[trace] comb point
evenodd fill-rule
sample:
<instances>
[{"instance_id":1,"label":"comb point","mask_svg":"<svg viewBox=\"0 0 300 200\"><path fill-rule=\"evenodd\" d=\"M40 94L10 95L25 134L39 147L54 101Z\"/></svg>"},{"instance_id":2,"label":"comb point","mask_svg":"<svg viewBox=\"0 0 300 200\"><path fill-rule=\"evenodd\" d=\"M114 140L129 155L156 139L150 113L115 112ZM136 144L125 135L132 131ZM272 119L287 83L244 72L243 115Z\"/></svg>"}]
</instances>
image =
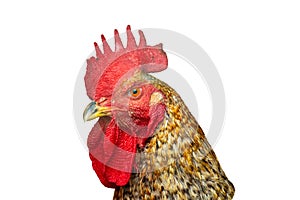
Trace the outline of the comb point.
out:
<instances>
[{"instance_id":1,"label":"comb point","mask_svg":"<svg viewBox=\"0 0 300 200\"><path fill-rule=\"evenodd\" d=\"M147 45L146 42L146 41L143 31L139 30L138 33L139 31L140 38L139 47L145 47Z\"/></svg>"},{"instance_id":2,"label":"comb point","mask_svg":"<svg viewBox=\"0 0 300 200\"><path fill-rule=\"evenodd\" d=\"M123 44L121 40L117 29L114 30L115 40L115 52L117 52L123 49L124 49Z\"/></svg>"},{"instance_id":3,"label":"comb point","mask_svg":"<svg viewBox=\"0 0 300 200\"><path fill-rule=\"evenodd\" d=\"M95 41L94 44L95 49L96 53L96 57L98 58L101 58L103 55L97 43Z\"/></svg>"},{"instance_id":4,"label":"comb point","mask_svg":"<svg viewBox=\"0 0 300 200\"><path fill-rule=\"evenodd\" d=\"M119 33L117 29L114 29L114 33L115 37L117 35L119 35Z\"/></svg>"},{"instance_id":5,"label":"comb point","mask_svg":"<svg viewBox=\"0 0 300 200\"><path fill-rule=\"evenodd\" d=\"M131 30L130 26L128 24L126 32L127 34L127 46L126 48L130 50L135 49L137 47L135 39Z\"/></svg>"},{"instance_id":6,"label":"comb point","mask_svg":"<svg viewBox=\"0 0 300 200\"><path fill-rule=\"evenodd\" d=\"M162 49L162 43L160 43L154 46L153 47L157 49Z\"/></svg>"},{"instance_id":7,"label":"comb point","mask_svg":"<svg viewBox=\"0 0 300 200\"><path fill-rule=\"evenodd\" d=\"M101 33L101 38L102 42L106 41L106 39L104 35L102 34Z\"/></svg>"},{"instance_id":8,"label":"comb point","mask_svg":"<svg viewBox=\"0 0 300 200\"><path fill-rule=\"evenodd\" d=\"M112 53L112 51L106 40L105 36L102 34L101 33L101 38L103 45L104 54L108 54Z\"/></svg>"}]
</instances>

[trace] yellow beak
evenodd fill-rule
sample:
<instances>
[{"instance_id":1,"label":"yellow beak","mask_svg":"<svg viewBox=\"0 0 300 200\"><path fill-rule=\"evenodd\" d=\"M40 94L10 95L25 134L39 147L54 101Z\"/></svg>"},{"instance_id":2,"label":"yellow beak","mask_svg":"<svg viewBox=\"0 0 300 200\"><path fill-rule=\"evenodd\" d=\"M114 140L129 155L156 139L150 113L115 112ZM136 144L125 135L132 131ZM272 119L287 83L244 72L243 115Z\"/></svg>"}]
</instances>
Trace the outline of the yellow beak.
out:
<instances>
[{"instance_id":1,"label":"yellow beak","mask_svg":"<svg viewBox=\"0 0 300 200\"><path fill-rule=\"evenodd\" d=\"M90 102L92 103L88 104L83 113L83 120L85 121L89 121L99 117L110 116L111 116L111 109L110 107L100 106L95 102Z\"/></svg>"}]
</instances>

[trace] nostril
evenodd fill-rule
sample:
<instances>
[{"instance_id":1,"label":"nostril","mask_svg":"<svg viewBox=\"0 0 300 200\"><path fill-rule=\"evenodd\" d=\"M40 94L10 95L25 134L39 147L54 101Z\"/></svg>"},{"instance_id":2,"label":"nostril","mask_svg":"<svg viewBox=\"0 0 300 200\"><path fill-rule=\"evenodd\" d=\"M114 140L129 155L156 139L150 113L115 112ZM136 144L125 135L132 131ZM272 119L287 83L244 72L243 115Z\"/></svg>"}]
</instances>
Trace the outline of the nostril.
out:
<instances>
[{"instance_id":1,"label":"nostril","mask_svg":"<svg viewBox=\"0 0 300 200\"><path fill-rule=\"evenodd\" d=\"M101 97L98 102L100 104L108 100L106 99L108 98L103 97Z\"/></svg>"}]
</instances>

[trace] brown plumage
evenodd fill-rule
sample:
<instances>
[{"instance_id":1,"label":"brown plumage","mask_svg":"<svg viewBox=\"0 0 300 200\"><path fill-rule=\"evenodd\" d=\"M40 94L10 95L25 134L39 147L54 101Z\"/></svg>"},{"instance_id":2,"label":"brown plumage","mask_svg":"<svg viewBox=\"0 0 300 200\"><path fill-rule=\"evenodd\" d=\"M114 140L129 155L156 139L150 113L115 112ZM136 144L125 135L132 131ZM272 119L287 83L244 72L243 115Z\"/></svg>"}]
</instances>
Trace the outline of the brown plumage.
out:
<instances>
[{"instance_id":1,"label":"brown plumage","mask_svg":"<svg viewBox=\"0 0 300 200\"><path fill-rule=\"evenodd\" d=\"M116 188L114 195L114 200L129 199L167 199L182 200L187 199L210 200L228 200L232 199L235 190L233 184L229 181L221 167L214 152L208 142L201 128L180 97L177 92L165 83L147 74L142 74L143 78L148 80L165 95L166 112L164 120L159 124L152 137L148 139L145 148L139 150L139 157L135 157L138 167L138 173L133 173L129 182L126 186Z\"/></svg>"}]
</instances>

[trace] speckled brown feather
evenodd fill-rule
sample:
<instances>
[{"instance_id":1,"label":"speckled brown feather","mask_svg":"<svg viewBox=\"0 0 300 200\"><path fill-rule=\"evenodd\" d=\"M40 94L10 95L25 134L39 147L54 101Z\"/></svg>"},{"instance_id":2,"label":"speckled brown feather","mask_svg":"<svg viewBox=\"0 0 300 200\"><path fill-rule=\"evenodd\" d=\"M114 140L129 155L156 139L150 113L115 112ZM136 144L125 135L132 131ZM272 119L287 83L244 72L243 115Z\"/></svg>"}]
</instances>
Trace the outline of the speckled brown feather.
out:
<instances>
[{"instance_id":1,"label":"speckled brown feather","mask_svg":"<svg viewBox=\"0 0 300 200\"><path fill-rule=\"evenodd\" d=\"M114 200L149 199L161 199L166 200L168 199L181 200L195 199L200 200L228 200L232 199L235 191L233 184L229 181L221 167L214 152L207 140L202 130L178 94L171 87L159 80L147 74L142 74L166 96L166 112L164 120L156 129L152 137L148 139L145 148L139 150L135 160L138 173L133 173L128 184L123 187L117 187L114 194Z\"/></svg>"}]
</instances>

